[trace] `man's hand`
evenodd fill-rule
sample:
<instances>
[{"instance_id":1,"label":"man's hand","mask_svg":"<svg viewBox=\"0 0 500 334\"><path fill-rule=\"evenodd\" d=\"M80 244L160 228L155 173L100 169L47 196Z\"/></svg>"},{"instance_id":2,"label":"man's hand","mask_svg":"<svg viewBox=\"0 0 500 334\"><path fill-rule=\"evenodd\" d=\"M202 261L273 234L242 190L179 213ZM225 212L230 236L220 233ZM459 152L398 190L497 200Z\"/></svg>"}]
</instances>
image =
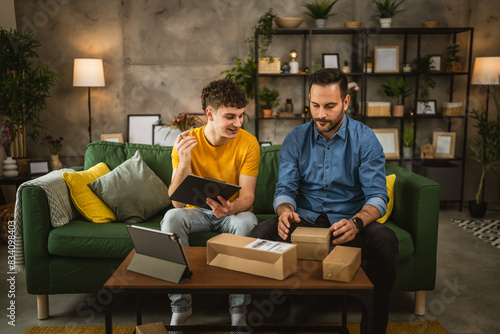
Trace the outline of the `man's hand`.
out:
<instances>
[{"instance_id":1,"label":"man's hand","mask_svg":"<svg viewBox=\"0 0 500 334\"><path fill-rule=\"evenodd\" d=\"M226 216L229 216L231 211L231 203L220 196L216 198L221 202L219 203L211 198L207 198L206 202L212 210L213 214L219 219L220 219Z\"/></svg>"},{"instance_id":2,"label":"man's hand","mask_svg":"<svg viewBox=\"0 0 500 334\"><path fill-rule=\"evenodd\" d=\"M333 236L338 238L333 240L333 244L342 244L352 240L356 237L358 230L356 226L352 220L343 219L338 222L334 223L329 229Z\"/></svg>"},{"instance_id":3,"label":"man's hand","mask_svg":"<svg viewBox=\"0 0 500 334\"><path fill-rule=\"evenodd\" d=\"M299 215L295 212L289 211L285 211L279 216L278 225L278 235L285 241L288 237L290 225L290 222L297 222L301 221Z\"/></svg>"},{"instance_id":4,"label":"man's hand","mask_svg":"<svg viewBox=\"0 0 500 334\"><path fill-rule=\"evenodd\" d=\"M189 130L187 130L178 135L174 145L178 153L179 157L179 166L188 167L191 162L191 150L197 145L197 141L195 137L189 135Z\"/></svg>"}]
</instances>

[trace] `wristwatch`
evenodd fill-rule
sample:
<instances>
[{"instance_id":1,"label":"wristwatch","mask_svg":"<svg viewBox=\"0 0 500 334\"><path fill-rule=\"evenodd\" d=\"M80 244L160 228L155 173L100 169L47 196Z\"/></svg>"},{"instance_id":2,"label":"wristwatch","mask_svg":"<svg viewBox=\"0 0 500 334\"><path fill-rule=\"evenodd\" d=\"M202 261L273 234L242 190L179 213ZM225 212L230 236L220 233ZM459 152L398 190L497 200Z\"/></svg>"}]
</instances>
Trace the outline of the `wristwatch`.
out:
<instances>
[{"instance_id":1,"label":"wristwatch","mask_svg":"<svg viewBox=\"0 0 500 334\"><path fill-rule=\"evenodd\" d=\"M362 220L358 217L353 217L349 220L352 220L357 228L358 230L358 232L362 230L364 228L364 224Z\"/></svg>"}]
</instances>

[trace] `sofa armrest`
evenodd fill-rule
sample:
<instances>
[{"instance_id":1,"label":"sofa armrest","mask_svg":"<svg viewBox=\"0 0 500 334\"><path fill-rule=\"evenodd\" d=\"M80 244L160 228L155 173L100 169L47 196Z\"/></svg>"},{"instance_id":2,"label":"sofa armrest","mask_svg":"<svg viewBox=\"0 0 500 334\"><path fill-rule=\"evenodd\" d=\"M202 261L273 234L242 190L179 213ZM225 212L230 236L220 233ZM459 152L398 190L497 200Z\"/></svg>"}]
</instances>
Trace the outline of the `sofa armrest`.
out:
<instances>
[{"instance_id":1,"label":"sofa armrest","mask_svg":"<svg viewBox=\"0 0 500 334\"><path fill-rule=\"evenodd\" d=\"M47 197L44 190L35 186L29 186L22 189L21 199L22 203L23 231L27 292L33 294L38 294L49 293L50 289L49 274L49 263L50 257L48 251L48 238L51 228L49 208Z\"/></svg>"},{"instance_id":2,"label":"sofa armrest","mask_svg":"<svg viewBox=\"0 0 500 334\"><path fill-rule=\"evenodd\" d=\"M390 219L397 225L411 234L413 240L415 253L414 254L415 270L414 279L419 280L419 284L424 286L429 290L434 289L435 281L439 218L440 188L439 184L429 179L400 167L390 165L386 166L387 174L396 173L396 180L394 192L394 208Z\"/></svg>"}]
</instances>

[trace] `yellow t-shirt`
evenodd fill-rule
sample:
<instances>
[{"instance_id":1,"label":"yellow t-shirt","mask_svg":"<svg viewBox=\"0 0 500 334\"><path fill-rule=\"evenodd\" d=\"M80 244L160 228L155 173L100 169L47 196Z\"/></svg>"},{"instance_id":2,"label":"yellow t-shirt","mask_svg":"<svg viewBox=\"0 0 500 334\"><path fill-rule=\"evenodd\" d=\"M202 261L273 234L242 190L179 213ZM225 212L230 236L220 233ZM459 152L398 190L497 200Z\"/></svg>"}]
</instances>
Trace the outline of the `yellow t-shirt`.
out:
<instances>
[{"instance_id":1,"label":"yellow t-shirt","mask_svg":"<svg viewBox=\"0 0 500 334\"><path fill-rule=\"evenodd\" d=\"M204 135L205 126L191 130L190 135L196 137L198 144L191 150L191 166L193 175L210 178L232 184L239 185L239 175L256 176L258 175L260 159L260 148L257 139L250 133L242 129L239 130L236 138L230 140L223 145L215 147L208 142ZM172 151L172 164L174 169L178 167L179 159L178 153L174 147ZM229 199L232 203L238 196L238 193Z\"/></svg>"}]
</instances>

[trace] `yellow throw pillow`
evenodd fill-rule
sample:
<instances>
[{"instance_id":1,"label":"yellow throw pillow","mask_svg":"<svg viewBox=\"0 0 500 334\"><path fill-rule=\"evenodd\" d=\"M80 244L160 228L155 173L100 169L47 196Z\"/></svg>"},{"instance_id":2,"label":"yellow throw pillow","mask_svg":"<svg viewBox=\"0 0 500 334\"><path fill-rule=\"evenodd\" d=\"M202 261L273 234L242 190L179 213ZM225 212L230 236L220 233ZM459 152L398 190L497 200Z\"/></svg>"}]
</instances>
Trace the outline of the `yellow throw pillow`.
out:
<instances>
[{"instance_id":1,"label":"yellow throw pillow","mask_svg":"<svg viewBox=\"0 0 500 334\"><path fill-rule=\"evenodd\" d=\"M88 184L93 182L100 177L110 172L110 170L105 163L102 162L85 171L68 173L63 173L63 177L69 188L72 201L79 212L88 220L95 223L106 223L116 221L116 217L112 210L88 187Z\"/></svg>"},{"instance_id":2,"label":"yellow throw pillow","mask_svg":"<svg viewBox=\"0 0 500 334\"><path fill-rule=\"evenodd\" d=\"M387 210L385 215L377 220L377 222L381 223L385 223L391 214L393 209L394 203L394 187L396 178L396 174L386 175L386 183L389 199L389 201L387 205Z\"/></svg>"}]
</instances>

